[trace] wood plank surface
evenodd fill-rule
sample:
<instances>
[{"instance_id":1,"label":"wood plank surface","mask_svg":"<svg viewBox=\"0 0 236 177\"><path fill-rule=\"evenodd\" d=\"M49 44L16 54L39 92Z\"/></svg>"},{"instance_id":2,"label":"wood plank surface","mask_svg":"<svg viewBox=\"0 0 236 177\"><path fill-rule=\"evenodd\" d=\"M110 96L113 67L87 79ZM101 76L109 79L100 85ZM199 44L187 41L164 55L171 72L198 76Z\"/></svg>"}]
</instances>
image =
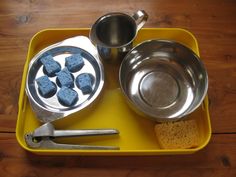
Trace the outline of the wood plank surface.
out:
<instances>
[{"instance_id":1,"label":"wood plank surface","mask_svg":"<svg viewBox=\"0 0 236 177\"><path fill-rule=\"evenodd\" d=\"M115 157L110 157L68 156L39 156L25 151L18 145L14 136L12 133L0 133L0 175L5 177L12 176L18 177L25 176L42 176L46 177L73 176L90 176L107 177L111 176L124 177L152 177L156 176L165 177L173 177L171 176L180 177L193 177L197 176L210 177L234 177L236 174L236 134L222 135L214 135L207 148L194 154L173 156L163 156L129 157L125 156Z\"/></svg>"},{"instance_id":2,"label":"wood plank surface","mask_svg":"<svg viewBox=\"0 0 236 177\"><path fill-rule=\"evenodd\" d=\"M209 77L209 84L210 110L213 128L213 132L235 132L236 126L236 121L233 121L236 115L236 109L234 109L236 104L236 76L235 72L236 64L236 29L236 23L235 19L236 3L232 0L228 0L204 1L206 0L192 1L187 0L174 2L165 0L151 1L118 1L120 5L115 5L108 0L104 1L71 1L65 2L62 0L56 1L48 0L50 1L24 0L12 1L2 0L0 4L0 59L1 63L0 68L0 82L1 80L0 93L1 97L0 104L0 122L5 121L9 122L8 117L17 116L17 105L22 73L30 38L38 31L47 28L86 27L90 27L99 16L112 11L121 11L130 14L139 9L145 9L150 17L145 27L178 27L187 29L195 35L199 43L200 52L208 71ZM0 126L0 131L14 131L15 121L9 121L12 123L7 124L8 128Z\"/></svg>"},{"instance_id":3,"label":"wood plank surface","mask_svg":"<svg viewBox=\"0 0 236 177\"><path fill-rule=\"evenodd\" d=\"M236 81L236 0L230 0L136 0L119 0L115 1L105 0L96 1L88 0L10 0L0 0L0 7L0 127L0 175L5 177L12 176L30 177L37 176L98 176L107 177L111 176L148 177L157 176L164 177L193 177L197 176L208 177L232 177L236 176ZM133 157L57 157L38 156L25 152L17 143L14 135L18 109L18 99L24 63L26 58L29 42L33 35L44 28L75 28L90 27L98 17L112 11L120 11L131 15L139 9L144 9L150 16L145 26L154 28L165 27L177 27L186 29L192 32L198 40L201 57L207 69L209 77L209 88L208 93L210 101L210 111L213 135L209 145L203 150L193 155L179 156Z\"/></svg>"}]
</instances>

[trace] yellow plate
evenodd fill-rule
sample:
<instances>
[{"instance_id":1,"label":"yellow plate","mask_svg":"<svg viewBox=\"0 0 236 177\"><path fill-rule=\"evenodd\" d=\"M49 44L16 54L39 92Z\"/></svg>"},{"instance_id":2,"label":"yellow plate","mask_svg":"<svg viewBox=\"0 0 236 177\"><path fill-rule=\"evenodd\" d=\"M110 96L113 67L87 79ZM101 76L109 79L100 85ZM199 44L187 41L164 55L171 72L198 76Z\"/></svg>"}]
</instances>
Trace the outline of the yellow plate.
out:
<instances>
[{"instance_id":1,"label":"yellow plate","mask_svg":"<svg viewBox=\"0 0 236 177\"><path fill-rule=\"evenodd\" d=\"M49 45L56 43L70 37L81 35L88 36L89 32L89 29L46 29L34 35L30 42L26 63L25 63L19 100L19 107L16 131L16 136L19 143L23 148L34 153L50 155L135 155L148 155L171 154L186 154L193 153L205 147L209 141L211 136L211 129L209 112L208 107L208 99L206 97L203 103L196 111L188 116L193 119L197 120L200 134L201 143L199 147L190 149L161 149L155 136L154 128L155 122L141 117L132 111L128 106L119 88L118 77L118 71L119 67L109 64L105 64L105 86L102 94L96 105L95 105L88 111L81 113L76 113L66 118L60 120L55 123L55 127L58 129L82 129L105 128L117 128L120 132L120 136L104 137L88 137L66 138L60 140L60 143L85 144L92 145L110 145L119 146L121 150L63 150L41 149L28 148L24 140L24 134L33 130L41 125L33 113L26 95L25 92L25 84L27 71L30 59L38 52ZM134 43L134 45L149 39L163 39L174 40L183 44L190 48L199 56L199 53L197 41L191 33L183 29L175 28L145 28L140 30Z\"/></svg>"}]
</instances>

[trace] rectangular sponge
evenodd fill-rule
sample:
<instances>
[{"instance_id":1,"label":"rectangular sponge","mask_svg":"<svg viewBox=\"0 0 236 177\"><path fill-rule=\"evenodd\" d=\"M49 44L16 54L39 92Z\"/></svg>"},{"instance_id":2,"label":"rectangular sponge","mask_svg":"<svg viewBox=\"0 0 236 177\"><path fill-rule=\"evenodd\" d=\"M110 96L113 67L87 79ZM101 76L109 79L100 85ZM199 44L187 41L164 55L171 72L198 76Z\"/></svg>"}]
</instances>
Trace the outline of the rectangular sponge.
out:
<instances>
[{"instance_id":1,"label":"rectangular sponge","mask_svg":"<svg viewBox=\"0 0 236 177\"><path fill-rule=\"evenodd\" d=\"M77 87L81 90L83 94L88 94L92 92L92 76L89 75L91 74L85 73L78 75L76 79L76 83Z\"/></svg>"},{"instance_id":2,"label":"rectangular sponge","mask_svg":"<svg viewBox=\"0 0 236 177\"><path fill-rule=\"evenodd\" d=\"M44 67L44 71L47 73L44 73L50 77L51 76L55 76L55 73L59 72L61 69L61 67L59 63L55 61L51 55L49 55L47 56L40 59L40 60Z\"/></svg>"},{"instance_id":3,"label":"rectangular sponge","mask_svg":"<svg viewBox=\"0 0 236 177\"><path fill-rule=\"evenodd\" d=\"M56 87L54 83L53 85L53 82L49 80L48 76L42 76L37 79L36 80L36 81L38 85L39 92L43 97L47 98L53 96L56 92L57 88Z\"/></svg>"},{"instance_id":4,"label":"rectangular sponge","mask_svg":"<svg viewBox=\"0 0 236 177\"><path fill-rule=\"evenodd\" d=\"M77 92L72 89L66 87L62 87L57 94L57 95L59 102L65 106L71 106L76 103L77 99L78 101L78 96Z\"/></svg>"},{"instance_id":5,"label":"rectangular sponge","mask_svg":"<svg viewBox=\"0 0 236 177\"><path fill-rule=\"evenodd\" d=\"M65 65L71 73L72 72L76 72L78 71L83 67L84 63L83 59L81 55L82 54L76 54L65 58L66 62L65 60Z\"/></svg>"},{"instance_id":6,"label":"rectangular sponge","mask_svg":"<svg viewBox=\"0 0 236 177\"><path fill-rule=\"evenodd\" d=\"M59 86L63 87L62 86L68 87L70 88L74 86L74 81L72 77L70 72L69 72L67 68L64 68L64 69L57 73L56 73L59 84Z\"/></svg>"},{"instance_id":7,"label":"rectangular sponge","mask_svg":"<svg viewBox=\"0 0 236 177\"><path fill-rule=\"evenodd\" d=\"M158 141L161 147L165 149L180 149L193 148L199 146L200 139L199 136L199 132L196 121L194 120L183 120L185 121L171 122L156 124L155 126L155 130Z\"/></svg>"}]
</instances>

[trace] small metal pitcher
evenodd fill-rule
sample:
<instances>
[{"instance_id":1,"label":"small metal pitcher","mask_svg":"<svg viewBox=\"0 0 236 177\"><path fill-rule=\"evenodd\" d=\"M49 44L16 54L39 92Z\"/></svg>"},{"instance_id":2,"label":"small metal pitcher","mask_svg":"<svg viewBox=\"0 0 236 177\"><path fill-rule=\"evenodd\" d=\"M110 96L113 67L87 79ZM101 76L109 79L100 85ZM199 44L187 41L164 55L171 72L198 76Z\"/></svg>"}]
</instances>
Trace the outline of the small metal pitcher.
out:
<instances>
[{"instance_id":1,"label":"small metal pitcher","mask_svg":"<svg viewBox=\"0 0 236 177\"><path fill-rule=\"evenodd\" d=\"M93 43L97 46L98 52L100 56L104 61L112 62L121 62L124 57L127 53L127 52L131 50L133 41L135 38L139 29L141 29L146 22L148 18L147 13L143 10L139 10L131 16L123 13L117 12L113 13L109 13L99 18L94 24L90 32L90 38Z\"/></svg>"}]
</instances>

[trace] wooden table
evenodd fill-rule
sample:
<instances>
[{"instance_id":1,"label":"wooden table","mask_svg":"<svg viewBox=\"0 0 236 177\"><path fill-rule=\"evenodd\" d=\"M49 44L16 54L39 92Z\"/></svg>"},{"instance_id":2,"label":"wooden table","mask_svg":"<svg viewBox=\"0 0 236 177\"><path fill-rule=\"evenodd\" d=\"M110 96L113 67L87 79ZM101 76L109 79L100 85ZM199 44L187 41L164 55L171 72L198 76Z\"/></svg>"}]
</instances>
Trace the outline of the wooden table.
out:
<instances>
[{"instance_id":1,"label":"wooden table","mask_svg":"<svg viewBox=\"0 0 236 177\"><path fill-rule=\"evenodd\" d=\"M105 0L101 1L81 0L68 1L64 0L55 1L51 0L0 0L0 109L0 176L6 177L11 176L21 177L48 176L78 176L121 177L125 176L134 177L165 177L198 177L231 177L236 176L236 56L236 1L232 0L178 0L174 1L166 0L121 0L113 1ZM23 68L30 39L35 33L44 28L81 27L90 27L99 16L111 11L121 11L130 14L140 9L146 10L150 17L145 27L178 27L187 29L195 35L199 43L201 56L207 68L209 76L209 86L210 110L213 133L210 143L206 148L192 155L139 157L61 157L37 156L23 150L18 144L15 137L15 128L17 116L18 100Z\"/></svg>"}]
</instances>

